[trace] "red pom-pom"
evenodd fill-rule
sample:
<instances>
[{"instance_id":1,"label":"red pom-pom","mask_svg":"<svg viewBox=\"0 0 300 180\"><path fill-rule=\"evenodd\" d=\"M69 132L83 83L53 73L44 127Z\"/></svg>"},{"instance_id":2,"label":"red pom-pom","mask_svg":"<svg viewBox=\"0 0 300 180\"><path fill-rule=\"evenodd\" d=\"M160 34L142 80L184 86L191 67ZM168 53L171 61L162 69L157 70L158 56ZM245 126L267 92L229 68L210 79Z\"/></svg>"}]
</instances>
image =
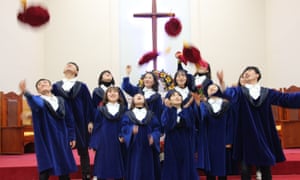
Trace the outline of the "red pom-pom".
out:
<instances>
[{"instance_id":1,"label":"red pom-pom","mask_svg":"<svg viewBox=\"0 0 300 180\"><path fill-rule=\"evenodd\" d=\"M182 29L182 27L181 23L177 18L173 17L165 24L165 30L168 35L174 37L179 35Z\"/></svg>"},{"instance_id":2,"label":"red pom-pom","mask_svg":"<svg viewBox=\"0 0 300 180\"><path fill-rule=\"evenodd\" d=\"M158 52L154 51L150 51L152 52L149 52L143 55L140 59L138 63L139 65L143 65L143 64L147 63L152 60L158 56Z\"/></svg>"},{"instance_id":3,"label":"red pom-pom","mask_svg":"<svg viewBox=\"0 0 300 180\"><path fill-rule=\"evenodd\" d=\"M207 69L208 67L208 62L204 61L206 60L201 59L199 63L199 66L204 68Z\"/></svg>"},{"instance_id":4,"label":"red pom-pom","mask_svg":"<svg viewBox=\"0 0 300 180\"><path fill-rule=\"evenodd\" d=\"M18 13L17 18L20 22L25 23L26 23L23 13Z\"/></svg>"},{"instance_id":5,"label":"red pom-pom","mask_svg":"<svg viewBox=\"0 0 300 180\"><path fill-rule=\"evenodd\" d=\"M201 59L202 60L200 52L197 48L193 46L185 45L183 49L183 55L186 60L192 63L196 64L200 64Z\"/></svg>"},{"instance_id":6,"label":"red pom-pom","mask_svg":"<svg viewBox=\"0 0 300 180\"><path fill-rule=\"evenodd\" d=\"M30 25L34 27L38 27L43 25L47 23L49 21L50 17L49 13L48 13L47 9L44 8L40 6L30 6L23 11L25 12L19 12L17 16L18 20L22 22Z\"/></svg>"},{"instance_id":7,"label":"red pom-pom","mask_svg":"<svg viewBox=\"0 0 300 180\"><path fill-rule=\"evenodd\" d=\"M183 53L178 51L178 52L175 53L175 56L180 62L185 64L186 66L187 64L187 60L184 58Z\"/></svg>"}]
</instances>

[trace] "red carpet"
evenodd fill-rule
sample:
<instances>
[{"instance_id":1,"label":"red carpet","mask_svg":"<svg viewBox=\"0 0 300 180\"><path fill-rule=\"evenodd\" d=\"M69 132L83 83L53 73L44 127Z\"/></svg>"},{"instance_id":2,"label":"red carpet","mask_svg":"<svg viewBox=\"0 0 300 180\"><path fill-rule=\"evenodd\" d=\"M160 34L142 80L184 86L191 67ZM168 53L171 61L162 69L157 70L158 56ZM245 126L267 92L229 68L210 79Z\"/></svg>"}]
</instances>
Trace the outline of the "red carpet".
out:
<instances>
[{"instance_id":1,"label":"red carpet","mask_svg":"<svg viewBox=\"0 0 300 180\"><path fill-rule=\"evenodd\" d=\"M36 164L36 159L35 154L31 153L30 154L18 155L0 155L0 179L9 180L20 180L18 179L27 180L33 180L38 179L38 174ZM285 153L287 161L278 164L272 168L273 179L276 180L286 180L284 179L293 180L300 180L300 149L285 149ZM72 179L80 179L80 169L78 172L71 174ZM77 164L79 164L79 158L76 151L74 151L74 156L76 160ZM232 180L236 180L240 179L239 176L231 176L227 179ZM94 157L94 154L91 150L90 155L92 161ZM51 176L51 180L56 180L57 178ZM201 177L201 180L205 180L205 177Z\"/></svg>"},{"instance_id":2,"label":"red carpet","mask_svg":"<svg viewBox=\"0 0 300 180\"><path fill-rule=\"evenodd\" d=\"M36 157L34 153L27 153L29 154L19 155L0 155L0 179L7 180L38 180L38 173L36 161ZM71 178L74 179L79 179L81 176L80 168L78 167L79 171L75 173L71 174ZM79 165L79 157L76 150L74 150L73 153L74 156L76 161L76 164ZM94 151L90 151L91 164L92 163L93 164L94 155ZM58 178L56 177L51 177L50 180L58 180Z\"/></svg>"}]
</instances>

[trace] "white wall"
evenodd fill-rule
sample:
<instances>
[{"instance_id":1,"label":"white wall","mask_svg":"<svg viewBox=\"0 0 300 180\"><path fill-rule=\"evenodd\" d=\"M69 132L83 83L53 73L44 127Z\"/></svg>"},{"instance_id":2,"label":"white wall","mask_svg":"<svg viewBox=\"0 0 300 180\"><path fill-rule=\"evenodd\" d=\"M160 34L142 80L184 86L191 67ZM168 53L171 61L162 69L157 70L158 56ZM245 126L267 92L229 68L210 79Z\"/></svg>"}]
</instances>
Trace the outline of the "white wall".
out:
<instances>
[{"instance_id":1,"label":"white wall","mask_svg":"<svg viewBox=\"0 0 300 180\"><path fill-rule=\"evenodd\" d=\"M203 58L205 59L211 64L213 79L217 79L215 75L217 70L223 69L225 77L225 81L229 84L236 83L240 74L245 67L249 65L254 65L259 67L263 73L267 71L267 67L265 65L266 54L265 53L265 5L264 1L260 0L243 1L239 0L199 0L191 0L192 13L192 29L192 39L200 48Z\"/></svg>"},{"instance_id":2,"label":"white wall","mask_svg":"<svg viewBox=\"0 0 300 180\"><path fill-rule=\"evenodd\" d=\"M17 22L17 13L20 9L20 1L12 1L0 0L1 4L0 9L0 76L0 91L8 92L13 91L18 92L18 84L21 79L26 79L30 90L35 92L35 88L33 86L38 77L42 77L44 74L44 45L43 47L44 39L44 28L38 29L32 29L31 27L25 26Z\"/></svg>"},{"instance_id":3,"label":"white wall","mask_svg":"<svg viewBox=\"0 0 300 180\"><path fill-rule=\"evenodd\" d=\"M54 0L48 1L36 0L45 4L49 9L51 17L49 24L42 28L36 29L20 25L16 19L16 14L20 7L20 1L12 1L0 0L2 4L0 8L0 60L0 90L7 92L19 90L17 86L20 79L27 78L30 89L34 90L34 82L41 77L46 77L54 81L62 78L62 70L67 61L76 61L80 66L79 79L87 83L91 90L97 85L98 72L107 69L111 70L119 84L124 72L123 64L128 61L123 56L121 52L136 53L134 61L148 49L137 52L135 47L128 46L124 50L120 36L123 31L119 19L122 11L118 9L122 2L115 0L92 0L88 1L80 0ZM157 0L158 11L173 11L183 18L183 31L179 38L175 40L166 39L161 49L172 43L180 44L184 40L194 43L201 51L204 58L209 61L212 67L214 78L216 70L223 69L225 73L225 79L229 84L235 82L243 68L248 65L256 65L260 67L263 73L263 84L272 87L283 87L292 84L300 84L297 75L299 64L299 26L300 13L297 9L300 4L297 0L282 1L278 0L253 0L249 1L233 0L188 0L179 11L174 4L171 10L163 1ZM139 6L133 12L149 12L151 8ZM141 38L135 33L137 38L133 40L138 42ZM167 60L173 61L171 54ZM140 73L136 71L135 75L139 77ZM151 0L143 0L149 4ZM28 0L29 4L34 0ZM187 8L189 12L183 12ZM134 46L140 46L137 42ZM161 24L165 22L159 20ZM170 63L165 65L169 67Z\"/></svg>"},{"instance_id":4,"label":"white wall","mask_svg":"<svg viewBox=\"0 0 300 180\"><path fill-rule=\"evenodd\" d=\"M97 85L98 77L98 73L106 69L110 69L117 78L119 75L119 68L118 64L119 60L118 29L118 7L117 0L93 0L89 1L79 0L53 0L48 2L48 6L51 13L51 23L46 30L45 43L45 49L46 75L53 80L60 80L63 76L63 69L66 63L70 61L76 62L80 67L78 79L86 82L91 90Z\"/></svg>"},{"instance_id":5,"label":"white wall","mask_svg":"<svg viewBox=\"0 0 300 180\"><path fill-rule=\"evenodd\" d=\"M267 14L266 27L267 31L266 35L267 41L267 66L269 70L268 79L268 83L273 87L287 87L294 84L300 86L299 70L300 64L300 37L299 33L300 31L300 13L299 9L300 5L300 0L290 0L286 1L278 0L266 0L266 10Z\"/></svg>"}]
</instances>

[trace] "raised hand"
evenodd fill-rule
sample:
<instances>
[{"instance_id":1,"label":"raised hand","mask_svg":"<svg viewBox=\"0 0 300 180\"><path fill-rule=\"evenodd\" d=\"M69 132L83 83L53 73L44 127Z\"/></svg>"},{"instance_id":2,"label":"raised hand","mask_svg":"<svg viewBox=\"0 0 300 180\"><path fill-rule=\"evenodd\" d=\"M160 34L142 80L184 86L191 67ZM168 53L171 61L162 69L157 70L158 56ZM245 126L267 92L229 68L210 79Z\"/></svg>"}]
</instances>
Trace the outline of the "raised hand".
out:
<instances>
[{"instance_id":1,"label":"raised hand","mask_svg":"<svg viewBox=\"0 0 300 180\"><path fill-rule=\"evenodd\" d=\"M126 75L129 76L131 74L132 68L130 65L127 65L126 68Z\"/></svg>"},{"instance_id":2,"label":"raised hand","mask_svg":"<svg viewBox=\"0 0 300 180\"><path fill-rule=\"evenodd\" d=\"M217 77L221 85L221 81L223 84L224 80L224 75L223 70L219 70L218 72L217 70Z\"/></svg>"},{"instance_id":3,"label":"raised hand","mask_svg":"<svg viewBox=\"0 0 300 180\"><path fill-rule=\"evenodd\" d=\"M19 86L19 88L22 94L26 91L26 84L25 80L21 80L23 81L20 81Z\"/></svg>"},{"instance_id":4,"label":"raised hand","mask_svg":"<svg viewBox=\"0 0 300 180\"><path fill-rule=\"evenodd\" d=\"M217 70L217 78L218 78L221 89L223 92L226 88L226 86L224 80L224 75L223 70L219 70L218 72Z\"/></svg>"}]
</instances>

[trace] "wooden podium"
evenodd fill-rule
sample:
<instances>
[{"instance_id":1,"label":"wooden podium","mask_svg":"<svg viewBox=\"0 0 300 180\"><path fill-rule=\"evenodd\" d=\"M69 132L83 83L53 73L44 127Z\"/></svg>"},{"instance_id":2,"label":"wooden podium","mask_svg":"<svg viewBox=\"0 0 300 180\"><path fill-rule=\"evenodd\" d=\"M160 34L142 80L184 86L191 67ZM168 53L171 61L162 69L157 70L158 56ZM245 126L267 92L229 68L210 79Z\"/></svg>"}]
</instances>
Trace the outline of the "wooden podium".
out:
<instances>
[{"instance_id":1,"label":"wooden podium","mask_svg":"<svg viewBox=\"0 0 300 180\"><path fill-rule=\"evenodd\" d=\"M0 152L3 154L23 154L24 152L24 131L21 118L22 108L22 95L17 95L16 93L12 92L5 94L2 92L0 92L1 119L0 138Z\"/></svg>"}]
</instances>

